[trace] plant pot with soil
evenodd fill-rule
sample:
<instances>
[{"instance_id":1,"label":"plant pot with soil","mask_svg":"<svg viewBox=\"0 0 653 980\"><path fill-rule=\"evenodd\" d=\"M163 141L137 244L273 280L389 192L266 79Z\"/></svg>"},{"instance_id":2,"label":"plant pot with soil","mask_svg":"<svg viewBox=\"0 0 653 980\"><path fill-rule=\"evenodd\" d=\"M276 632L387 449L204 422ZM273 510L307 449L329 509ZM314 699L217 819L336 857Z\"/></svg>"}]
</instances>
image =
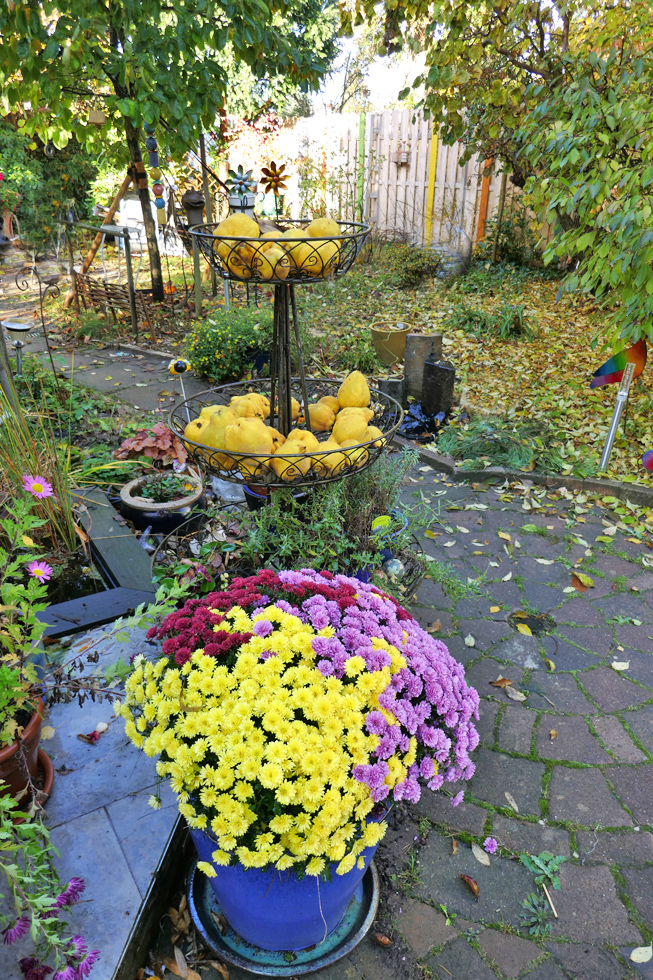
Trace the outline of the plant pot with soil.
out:
<instances>
[{"instance_id":1,"label":"plant pot with soil","mask_svg":"<svg viewBox=\"0 0 653 980\"><path fill-rule=\"evenodd\" d=\"M393 800L418 801L424 788L436 792L444 782L470 778L475 768L469 755L479 742L472 719L478 716L478 694L465 683L464 668L453 659L444 644L430 636L398 603L371 585L325 571L265 571L237 580L225 590L190 600L148 633L163 642L162 653L137 657L118 713L125 719L127 736L149 756L160 755L157 772L170 780L198 852L198 872L206 875L229 924L244 940L266 950L300 950L323 942L338 926L385 832L385 819Z\"/></svg>"},{"instance_id":2,"label":"plant pot with soil","mask_svg":"<svg viewBox=\"0 0 653 980\"><path fill-rule=\"evenodd\" d=\"M187 520L193 511L202 511L205 506L202 481L197 477L185 474L179 475L169 472L154 473L134 479L120 489L120 510L122 516L131 521L137 529L143 530L147 527L151 527L153 533L168 533Z\"/></svg>"}]
</instances>

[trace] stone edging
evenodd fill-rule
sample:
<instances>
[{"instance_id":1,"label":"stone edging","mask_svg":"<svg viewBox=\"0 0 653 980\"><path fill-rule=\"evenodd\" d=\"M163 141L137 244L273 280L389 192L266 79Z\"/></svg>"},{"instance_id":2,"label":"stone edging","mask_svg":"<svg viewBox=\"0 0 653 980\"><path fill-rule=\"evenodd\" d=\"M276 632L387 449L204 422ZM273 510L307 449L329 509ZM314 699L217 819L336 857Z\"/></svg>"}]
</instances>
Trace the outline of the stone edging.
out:
<instances>
[{"instance_id":1,"label":"stone edging","mask_svg":"<svg viewBox=\"0 0 653 980\"><path fill-rule=\"evenodd\" d=\"M627 500L638 506L653 507L653 487L637 484L627 484L616 481L594 478L582 479L570 476L554 476L510 470L499 467L491 467L481 470L464 470L458 467L452 457L443 455L415 444L399 436L395 435L392 443L401 447L417 448L421 460L435 470L447 474L454 482L480 482L490 476L519 481L528 480L535 484L557 488L564 487L570 490L580 490L596 494L611 495L622 500Z\"/></svg>"}]
</instances>

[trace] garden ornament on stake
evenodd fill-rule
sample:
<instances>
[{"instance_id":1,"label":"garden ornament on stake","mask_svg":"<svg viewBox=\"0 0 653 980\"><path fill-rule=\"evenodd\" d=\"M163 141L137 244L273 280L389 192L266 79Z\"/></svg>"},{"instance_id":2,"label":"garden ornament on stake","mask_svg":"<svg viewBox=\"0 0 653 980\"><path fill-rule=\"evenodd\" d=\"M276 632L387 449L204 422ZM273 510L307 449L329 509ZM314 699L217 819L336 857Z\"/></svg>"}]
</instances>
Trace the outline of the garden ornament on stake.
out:
<instances>
[{"instance_id":1,"label":"garden ornament on stake","mask_svg":"<svg viewBox=\"0 0 653 980\"><path fill-rule=\"evenodd\" d=\"M225 183L230 192L229 200L230 208L236 211L253 216L253 212L257 182L252 179L252 169L244 172L242 166L239 166L237 170L229 169L229 177Z\"/></svg>"},{"instance_id":2,"label":"garden ornament on stake","mask_svg":"<svg viewBox=\"0 0 653 980\"><path fill-rule=\"evenodd\" d=\"M275 197L275 205L276 217L279 218L279 204L280 190L287 190L287 184L283 182L289 178L285 171L285 164L280 164L278 167L275 162L271 160L269 168L262 168L262 172L264 188L266 193L272 191Z\"/></svg>"},{"instance_id":3,"label":"garden ornament on stake","mask_svg":"<svg viewBox=\"0 0 653 980\"><path fill-rule=\"evenodd\" d=\"M600 463L600 470L605 471L607 467L613 446L620 419L626 405L631 384L634 376L635 366L634 362L628 362L625 366L619 389L617 396L617 400L611 421Z\"/></svg>"},{"instance_id":4,"label":"garden ornament on stake","mask_svg":"<svg viewBox=\"0 0 653 980\"><path fill-rule=\"evenodd\" d=\"M642 338L630 347L616 354L599 367L594 373L593 379L590 384L590 389L622 381L626 365L631 362L634 367L633 380L641 375L647 360L647 349L646 340Z\"/></svg>"},{"instance_id":5,"label":"garden ornament on stake","mask_svg":"<svg viewBox=\"0 0 653 980\"><path fill-rule=\"evenodd\" d=\"M186 399L186 395L183 380L183 374L190 370L191 366L189 361L180 358L171 360L168 365L168 373L173 376L173 396L175 392L176 381L178 377L179 379L183 399L186 404L186 413L188 417L188 422L191 423L190 413Z\"/></svg>"}]
</instances>

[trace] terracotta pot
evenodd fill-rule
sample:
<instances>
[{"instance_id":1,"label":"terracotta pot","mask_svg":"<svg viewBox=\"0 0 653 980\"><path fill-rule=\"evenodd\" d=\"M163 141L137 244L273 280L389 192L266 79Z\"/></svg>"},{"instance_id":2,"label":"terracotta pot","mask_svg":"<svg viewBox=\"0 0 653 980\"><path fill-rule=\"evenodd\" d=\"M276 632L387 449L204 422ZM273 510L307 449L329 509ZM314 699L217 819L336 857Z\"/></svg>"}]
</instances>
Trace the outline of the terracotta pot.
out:
<instances>
[{"instance_id":1,"label":"terracotta pot","mask_svg":"<svg viewBox=\"0 0 653 980\"><path fill-rule=\"evenodd\" d=\"M15 797L28 786L28 779L24 769L23 758L23 753L19 752L19 744L17 740L10 745L0 750L0 779L5 785L0 786L0 795L4 795L8 792ZM21 739L31 779L35 781L38 771L38 748L44 712L44 701L40 699L33 715L23 732Z\"/></svg>"},{"instance_id":2,"label":"terracotta pot","mask_svg":"<svg viewBox=\"0 0 653 980\"><path fill-rule=\"evenodd\" d=\"M385 366L391 366L405 357L406 338L412 327L400 322L380 322L374 324L370 327L373 345L381 364Z\"/></svg>"}]
</instances>

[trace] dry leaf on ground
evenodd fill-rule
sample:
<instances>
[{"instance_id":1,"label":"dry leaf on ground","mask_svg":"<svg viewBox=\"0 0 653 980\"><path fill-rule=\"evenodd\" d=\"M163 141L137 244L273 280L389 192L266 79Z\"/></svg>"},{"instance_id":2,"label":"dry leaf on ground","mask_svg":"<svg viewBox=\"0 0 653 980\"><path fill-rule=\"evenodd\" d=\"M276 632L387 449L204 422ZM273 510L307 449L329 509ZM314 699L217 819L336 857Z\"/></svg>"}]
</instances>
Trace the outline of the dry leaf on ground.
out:
<instances>
[{"instance_id":1,"label":"dry leaf on ground","mask_svg":"<svg viewBox=\"0 0 653 980\"><path fill-rule=\"evenodd\" d=\"M489 681L489 685L504 689L512 685L512 681L506 678L501 675L500 674L496 681Z\"/></svg>"},{"instance_id":2,"label":"dry leaf on ground","mask_svg":"<svg viewBox=\"0 0 653 980\"><path fill-rule=\"evenodd\" d=\"M508 803L513 810L517 813L519 813L519 808L514 798L510 793L506 791L504 795Z\"/></svg>"},{"instance_id":3,"label":"dry leaf on ground","mask_svg":"<svg viewBox=\"0 0 653 980\"><path fill-rule=\"evenodd\" d=\"M613 662L609 665L613 668L612 669L619 672L624 671L628 669L630 665L629 661L624 662Z\"/></svg>"},{"instance_id":4,"label":"dry leaf on ground","mask_svg":"<svg viewBox=\"0 0 653 980\"><path fill-rule=\"evenodd\" d=\"M392 941L389 937L382 933L377 932L372 935L376 943L384 947L392 946Z\"/></svg>"},{"instance_id":5,"label":"dry leaf on ground","mask_svg":"<svg viewBox=\"0 0 653 980\"><path fill-rule=\"evenodd\" d=\"M460 874L459 877L464 881L467 886L472 892L477 900L479 899L480 895L480 889L476 881L468 875Z\"/></svg>"},{"instance_id":6,"label":"dry leaf on ground","mask_svg":"<svg viewBox=\"0 0 653 980\"><path fill-rule=\"evenodd\" d=\"M510 698L515 701L522 702L526 700L528 696L521 692L511 687L507 687L505 690L506 695Z\"/></svg>"},{"instance_id":7,"label":"dry leaf on ground","mask_svg":"<svg viewBox=\"0 0 653 980\"><path fill-rule=\"evenodd\" d=\"M487 853L476 843L472 843L471 848L472 848L472 852L476 860L481 864L488 867L491 865L490 859Z\"/></svg>"}]
</instances>

